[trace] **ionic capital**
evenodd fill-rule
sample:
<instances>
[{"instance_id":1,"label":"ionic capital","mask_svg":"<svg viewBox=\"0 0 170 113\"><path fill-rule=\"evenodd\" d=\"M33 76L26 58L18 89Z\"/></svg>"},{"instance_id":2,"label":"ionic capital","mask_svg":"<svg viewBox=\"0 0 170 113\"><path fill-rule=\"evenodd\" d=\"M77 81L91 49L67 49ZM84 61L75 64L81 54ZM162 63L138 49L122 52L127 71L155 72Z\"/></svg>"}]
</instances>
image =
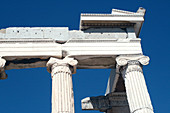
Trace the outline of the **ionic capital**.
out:
<instances>
[{"instance_id":1,"label":"ionic capital","mask_svg":"<svg viewBox=\"0 0 170 113\"><path fill-rule=\"evenodd\" d=\"M148 56L140 55L132 55L134 56L130 55L132 56L125 55L127 56L124 55L120 55L122 56L118 56L116 59L117 64L120 66L124 66L128 64L129 63L131 65L140 63L140 64L144 65L148 65L149 63L150 58Z\"/></svg>"},{"instance_id":2,"label":"ionic capital","mask_svg":"<svg viewBox=\"0 0 170 113\"><path fill-rule=\"evenodd\" d=\"M47 66L47 70L50 74L56 67L60 67L55 71L58 71L63 70L68 71L64 69L63 66L66 67L70 68L68 67L71 66L73 67L73 71L72 74L75 74L76 72L76 66L78 62L77 60L74 60L74 58L69 58L67 57L63 59L59 59L57 58L51 57L49 61L48 61L46 65Z\"/></svg>"}]
</instances>

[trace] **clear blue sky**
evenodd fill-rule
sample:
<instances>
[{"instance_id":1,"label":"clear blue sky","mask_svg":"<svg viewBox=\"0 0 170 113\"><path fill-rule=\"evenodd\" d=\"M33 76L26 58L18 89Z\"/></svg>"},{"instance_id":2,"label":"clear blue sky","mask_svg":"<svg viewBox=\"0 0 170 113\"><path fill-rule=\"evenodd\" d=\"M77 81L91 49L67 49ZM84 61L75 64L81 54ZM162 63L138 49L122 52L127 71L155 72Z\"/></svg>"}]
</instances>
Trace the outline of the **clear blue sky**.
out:
<instances>
[{"instance_id":1,"label":"clear blue sky","mask_svg":"<svg viewBox=\"0 0 170 113\"><path fill-rule=\"evenodd\" d=\"M80 13L86 12L87 13L110 13L112 8L115 8L137 12L138 7L143 7L147 10L143 27L141 31L140 37L142 40L142 45L144 54L149 56L151 59L149 66L144 66L144 72L147 85L150 94L154 109L155 113L170 113L170 64L169 60L170 56L170 35L169 37L170 29L170 9L169 11L170 4L170 0L101 0L55 0L0 0L0 28L13 27L17 27L30 26L34 27L38 26L47 27L69 27L70 30L79 30L79 25ZM35 69L9 70L5 71L9 76L7 80L0 81L0 113L51 113L51 81L50 74L46 70L46 68L37 68ZM109 69L97 70L78 70L77 74L73 75L75 102L76 113L93 113L96 111L82 111L80 101L84 98L88 96L94 96L103 95L105 92L105 90L110 71Z\"/></svg>"}]
</instances>

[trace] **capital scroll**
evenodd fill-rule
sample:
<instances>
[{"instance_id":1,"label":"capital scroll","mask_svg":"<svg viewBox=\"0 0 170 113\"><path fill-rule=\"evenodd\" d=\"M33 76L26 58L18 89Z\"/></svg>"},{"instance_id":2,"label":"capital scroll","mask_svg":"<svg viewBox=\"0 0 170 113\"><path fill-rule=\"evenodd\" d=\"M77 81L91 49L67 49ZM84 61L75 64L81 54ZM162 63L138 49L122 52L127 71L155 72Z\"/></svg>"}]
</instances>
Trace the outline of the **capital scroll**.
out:
<instances>
[{"instance_id":1,"label":"capital scroll","mask_svg":"<svg viewBox=\"0 0 170 113\"><path fill-rule=\"evenodd\" d=\"M137 61L141 63L143 65L148 65L149 63L150 58L147 56L142 55L130 56L125 56L121 55L123 56L118 56L116 59L116 61L119 66L123 66L128 64L128 61Z\"/></svg>"},{"instance_id":2,"label":"capital scroll","mask_svg":"<svg viewBox=\"0 0 170 113\"><path fill-rule=\"evenodd\" d=\"M46 65L47 66L47 70L50 74L51 73L51 69L52 65L60 66L63 65L68 65L73 66L74 70L73 69L73 74L77 73L76 72L76 66L78 63L78 61L76 60L74 60L74 58L65 57L64 59L59 59L52 57L51 57L49 61L48 61Z\"/></svg>"}]
</instances>

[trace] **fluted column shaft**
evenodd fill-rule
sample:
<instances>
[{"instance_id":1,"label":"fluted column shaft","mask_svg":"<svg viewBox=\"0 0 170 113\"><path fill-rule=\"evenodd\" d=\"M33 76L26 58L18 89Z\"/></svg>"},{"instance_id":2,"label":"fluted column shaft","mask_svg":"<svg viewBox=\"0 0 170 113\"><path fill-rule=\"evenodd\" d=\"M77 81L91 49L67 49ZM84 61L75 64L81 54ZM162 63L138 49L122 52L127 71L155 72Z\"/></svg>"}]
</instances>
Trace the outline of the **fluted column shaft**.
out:
<instances>
[{"instance_id":1,"label":"fluted column shaft","mask_svg":"<svg viewBox=\"0 0 170 113\"><path fill-rule=\"evenodd\" d=\"M73 58L66 58L62 60L54 58L52 58L48 61L47 66L50 73L51 71L52 81L52 113L74 113L74 97L73 93L72 76L72 71L74 71L74 68L73 70L72 66L74 67L77 63L77 61L72 59Z\"/></svg>"},{"instance_id":2,"label":"fluted column shaft","mask_svg":"<svg viewBox=\"0 0 170 113\"><path fill-rule=\"evenodd\" d=\"M149 57L143 56L127 57L121 56L116 59L118 64L120 67L120 71L124 79L125 83L126 90L128 103L129 103L130 112L133 113L153 113L153 109L150 98L146 85L145 80L143 75L142 66L143 65L147 65L149 61Z\"/></svg>"}]
</instances>

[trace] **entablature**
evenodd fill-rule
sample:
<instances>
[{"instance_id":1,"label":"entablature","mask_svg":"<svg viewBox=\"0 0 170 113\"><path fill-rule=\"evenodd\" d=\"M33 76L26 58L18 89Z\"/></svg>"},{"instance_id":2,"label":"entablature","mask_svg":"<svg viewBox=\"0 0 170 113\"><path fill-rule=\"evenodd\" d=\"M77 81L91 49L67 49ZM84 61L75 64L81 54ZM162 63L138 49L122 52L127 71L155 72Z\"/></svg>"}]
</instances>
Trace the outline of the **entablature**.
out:
<instances>
[{"instance_id":1,"label":"entablature","mask_svg":"<svg viewBox=\"0 0 170 113\"><path fill-rule=\"evenodd\" d=\"M115 57L119 55L129 54L134 55L142 54L142 49L140 43L141 39L137 37L140 32L140 28L144 19L145 9L140 8L136 13L132 12L113 9L111 14L81 14L80 30L69 30L68 27L12 27L0 30L0 57L4 58L7 61L5 69L17 69L26 68L45 67L46 62L48 61L50 57L62 58L67 57L72 57L76 58L79 62L77 66L79 68L113 68L115 65Z\"/></svg>"}]
</instances>

